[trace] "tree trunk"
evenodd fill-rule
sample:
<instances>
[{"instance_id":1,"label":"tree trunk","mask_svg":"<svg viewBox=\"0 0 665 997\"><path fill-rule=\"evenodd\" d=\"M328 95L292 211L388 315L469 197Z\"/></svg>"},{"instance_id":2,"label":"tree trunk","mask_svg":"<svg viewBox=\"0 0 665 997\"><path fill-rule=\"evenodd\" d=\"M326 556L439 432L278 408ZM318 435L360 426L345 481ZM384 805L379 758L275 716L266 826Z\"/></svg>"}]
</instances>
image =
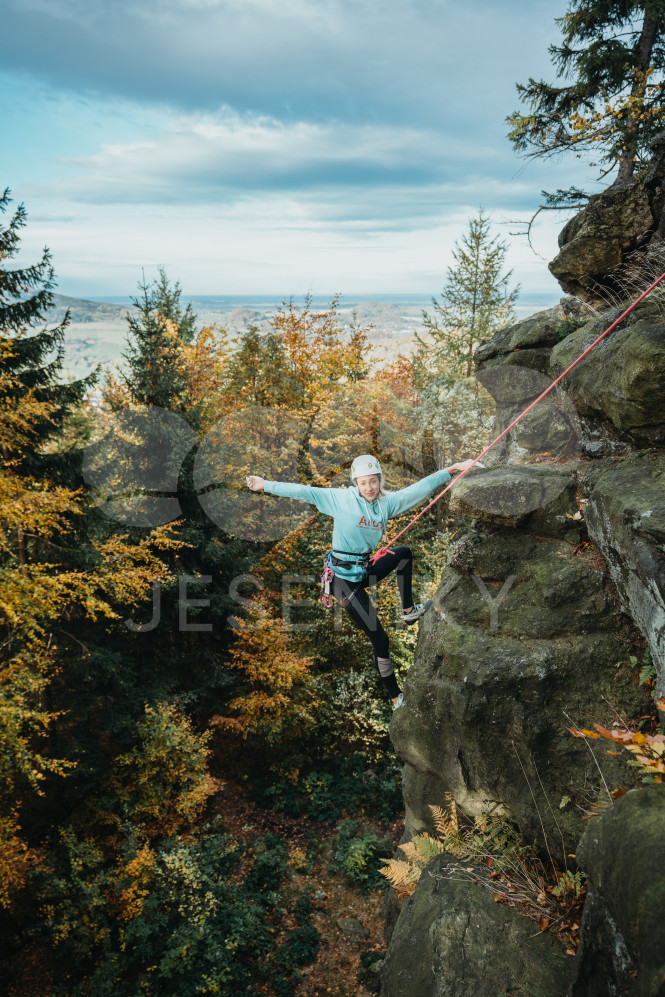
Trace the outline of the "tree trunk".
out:
<instances>
[{"instance_id":1,"label":"tree trunk","mask_svg":"<svg viewBox=\"0 0 665 997\"><path fill-rule=\"evenodd\" d=\"M631 91L631 98L635 96L644 82L644 75L649 68L655 35L656 23L656 15L651 4L647 2L645 6L645 13L640 38L636 48L636 61L634 82ZM618 174L614 184L620 184L630 179L634 172L637 149L637 126L634 118L629 118L626 128L626 149L620 161Z\"/></svg>"},{"instance_id":2,"label":"tree trunk","mask_svg":"<svg viewBox=\"0 0 665 997\"><path fill-rule=\"evenodd\" d=\"M28 561L25 537L23 530L20 526L17 530L18 550L18 558L21 571L25 573L27 569L27 561Z\"/></svg>"}]
</instances>

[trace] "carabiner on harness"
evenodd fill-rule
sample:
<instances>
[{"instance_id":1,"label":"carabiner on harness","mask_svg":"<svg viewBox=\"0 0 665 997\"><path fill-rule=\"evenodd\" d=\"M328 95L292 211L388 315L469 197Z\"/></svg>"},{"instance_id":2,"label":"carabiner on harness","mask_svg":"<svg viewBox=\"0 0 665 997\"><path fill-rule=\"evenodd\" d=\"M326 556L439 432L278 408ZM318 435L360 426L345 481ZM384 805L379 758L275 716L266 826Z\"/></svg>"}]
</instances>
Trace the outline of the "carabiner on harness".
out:
<instances>
[{"instance_id":1,"label":"carabiner on harness","mask_svg":"<svg viewBox=\"0 0 665 997\"><path fill-rule=\"evenodd\" d=\"M323 557L323 561L324 569L321 578L320 600L326 608L330 608L335 604L331 595L331 586L334 575L334 571L331 562L332 552L328 551Z\"/></svg>"}]
</instances>

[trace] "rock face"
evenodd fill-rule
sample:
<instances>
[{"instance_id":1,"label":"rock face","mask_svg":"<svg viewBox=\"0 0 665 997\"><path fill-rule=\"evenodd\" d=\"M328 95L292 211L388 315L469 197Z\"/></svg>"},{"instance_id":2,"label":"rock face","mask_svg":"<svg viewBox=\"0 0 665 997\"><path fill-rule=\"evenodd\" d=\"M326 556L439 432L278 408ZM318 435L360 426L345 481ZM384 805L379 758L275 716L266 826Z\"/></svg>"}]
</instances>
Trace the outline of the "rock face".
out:
<instances>
[{"instance_id":1,"label":"rock face","mask_svg":"<svg viewBox=\"0 0 665 997\"><path fill-rule=\"evenodd\" d=\"M561 417L577 435L593 439L603 436L622 441L628 445L665 445L665 407L662 400L665 395L665 300L662 296L647 299L615 330L572 370L552 396ZM553 338L551 309L534 317L499 334L477 351L478 378L497 401L499 408L497 423L499 430L507 425L560 374L620 315L623 309L605 312L578 327L584 316L566 319L563 308L558 329L559 340L553 347L546 344ZM553 402L546 398L526 419L527 426L542 415L541 404L548 408L551 420ZM541 344L533 346L534 328L541 330ZM521 423L512 440L519 444L519 432L525 433ZM545 434L539 438L544 445L549 441Z\"/></svg>"},{"instance_id":2,"label":"rock face","mask_svg":"<svg viewBox=\"0 0 665 997\"><path fill-rule=\"evenodd\" d=\"M589 888L581 930L581 943L576 962L574 983L570 992L571 997L606 997L609 993L630 997L661 997L665 992L665 871L663 864L665 816L665 785L652 785L628 793L604 813L590 823L579 845L578 858L589 877Z\"/></svg>"},{"instance_id":3,"label":"rock face","mask_svg":"<svg viewBox=\"0 0 665 997\"><path fill-rule=\"evenodd\" d=\"M588 495L586 514L589 533L606 558L612 578L619 592L624 606L647 639L657 673L656 692L665 696L665 454L649 453L619 461L603 461L600 468L592 468L583 479Z\"/></svg>"},{"instance_id":4,"label":"rock face","mask_svg":"<svg viewBox=\"0 0 665 997\"><path fill-rule=\"evenodd\" d=\"M509 433L502 445L503 460L530 460L541 451L570 453L574 460L568 464L588 497L588 522L590 534L606 558L624 609L646 636L659 675L658 689L665 691L665 532L663 522L665 415L665 299L647 298L631 315L568 374L560 387ZM550 309L499 333L477 352L479 378L498 401L497 428L505 427L621 313L609 311L576 328L584 316L562 303L560 309ZM585 468L588 456L611 458L599 468ZM653 448L646 458L632 456L635 446ZM516 525L525 519L514 516L500 521ZM497 488L495 511L505 499ZM489 477L485 486L489 494L495 486ZM464 512L463 486L458 511Z\"/></svg>"},{"instance_id":5,"label":"rock face","mask_svg":"<svg viewBox=\"0 0 665 997\"><path fill-rule=\"evenodd\" d=\"M594 349L565 379L565 391L574 408L587 424L593 425L596 430L601 426L628 442L640 445L665 445L665 319L663 297L646 298L623 324L597 345ZM620 309L614 312L606 313L574 332L554 347L551 354L549 372L553 379L562 372L622 313Z\"/></svg>"},{"instance_id":6,"label":"rock face","mask_svg":"<svg viewBox=\"0 0 665 997\"><path fill-rule=\"evenodd\" d=\"M469 476L450 506L487 520L520 522L520 528L503 527L470 533L457 545L443 573L434 608L421 625L414 663L405 680L406 707L396 712L390 729L394 747L405 761L404 786L407 831L412 834L431 826L428 805L442 805L445 792L453 792L456 802L467 814L505 813L543 853L555 853L561 863L574 849L584 828L582 813L605 795L599 768L608 783L633 785L634 775L624 762L603 752L590 755L587 745L568 733L573 723L587 727L602 715L607 724L614 719L604 700L621 716L638 719L651 703L630 669L620 629L619 610L610 598L606 568L596 549L581 542L580 522L570 518L577 512L571 476L560 469L519 467ZM494 487L498 513L486 511ZM554 502L541 510L538 499L555 494ZM572 802L559 809L564 796Z\"/></svg>"},{"instance_id":7,"label":"rock face","mask_svg":"<svg viewBox=\"0 0 665 997\"><path fill-rule=\"evenodd\" d=\"M539 853L588 876L580 946L573 960L548 932L539 933L531 920L494 902L476 865L471 879L444 853L426 865L415 893L406 903L386 902L388 952L381 971L384 997L438 997L514 995L555 997L665 997L665 784L644 785L627 752L608 754L605 742L573 739L569 727L646 722L652 733L660 717L652 699L665 691L665 294L646 299L516 426L511 423L623 310L594 314L587 304L570 299L499 332L476 352L478 377L497 402L496 429L507 433L492 453L505 466L469 473L451 493L450 511L471 523L445 564L433 611L421 621L414 661L405 681L406 706L393 714L391 739L404 764L405 839L433 827L430 805L442 806L450 793L462 815L494 814L501 817ZM665 142L644 179L598 196L562 231L562 251L551 266L565 288L592 301L621 291L633 251L656 258L652 234L665 235ZM638 673L652 659L656 687L638 684Z\"/></svg>"},{"instance_id":8,"label":"rock face","mask_svg":"<svg viewBox=\"0 0 665 997\"><path fill-rule=\"evenodd\" d=\"M586 207L575 215L562 230L559 237L560 252L548 267L566 292L590 301L607 303L607 293L622 297L626 295L621 282L628 279L640 256L647 253L655 235L662 238L665 233L663 182L665 178L665 143L662 138L654 146L654 157L646 176L609 189L589 198Z\"/></svg>"},{"instance_id":9,"label":"rock face","mask_svg":"<svg viewBox=\"0 0 665 997\"><path fill-rule=\"evenodd\" d=\"M538 931L536 924L508 907L495 903L487 883L475 883L462 867L444 854L430 862L414 894L405 904L396 926L388 955L381 967L383 997L565 997L572 975L572 961L552 936Z\"/></svg>"}]
</instances>

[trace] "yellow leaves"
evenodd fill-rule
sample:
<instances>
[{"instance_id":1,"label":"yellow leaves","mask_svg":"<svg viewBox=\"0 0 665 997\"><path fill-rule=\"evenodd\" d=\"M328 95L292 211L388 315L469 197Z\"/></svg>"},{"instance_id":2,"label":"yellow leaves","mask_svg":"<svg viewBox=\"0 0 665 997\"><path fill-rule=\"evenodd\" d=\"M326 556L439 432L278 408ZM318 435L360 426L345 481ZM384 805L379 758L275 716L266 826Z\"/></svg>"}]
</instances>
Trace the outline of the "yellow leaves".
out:
<instances>
[{"instance_id":1,"label":"yellow leaves","mask_svg":"<svg viewBox=\"0 0 665 997\"><path fill-rule=\"evenodd\" d=\"M13 900L13 896L25 883L29 871L36 864L37 858L36 854L19 835L18 813L14 810L8 815L0 817L0 907L9 908Z\"/></svg>"},{"instance_id":2,"label":"yellow leaves","mask_svg":"<svg viewBox=\"0 0 665 997\"><path fill-rule=\"evenodd\" d=\"M143 598L149 593L154 580L163 580L169 576L169 571L158 554L165 552L178 551L192 546L178 539L173 530L177 523L154 528L149 535L137 542L130 539L128 534L114 534L102 541L92 542L100 560L92 573L78 576L82 591L86 593L87 607L107 616L117 616L104 600L115 600L130 603Z\"/></svg>"},{"instance_id":3,"label":"yellow leaves","mask_svg":"<svg viewBox=\"0 0 665 997\"><path fill-rule=\"evenodd\" d=\"M0 468L0 544L8 553L14 549L16 531L20 528L26 533L36 534L44 538L50 538L64 527L66 514L81 515L83 511L81 496L81 490L72 490L46 482L37 482L32 478L19 477Z\"/></svg>"},{"instance_id":4,"label":"yellow leaves","mask_svg":"<svg viewBox=\"0 0 665 997\"><path fill-rule=\"evenodd\" d=\"M26 390L17 377L9 371L7 366L16 355L12 345L12 340L5 338L0 333L0 444L10 452L22 449L31 445L35 434L35 424L39 421L48 420L57 407L53 402L37 401L34 388ZM22 331L17 334L15 339L20 339L26 334Z\"/></svg>"},{"instance_id":5,"label":"yellow leaves","mask_svg":"<svg viewBox=\"0 0 665 997\"><path fill-rule=\"evenodd\" d=\"M150 886L156 861L156 855L149 845L145 844L138 850L136 857L118 869L115 877L120 884L129 877L130 883L119 890L116 903L118 910L118 916L121 920L128 921L141 915L143 908L143 902L150 892Z\"/></svg>"},{"instance_id":6,"label":"yellow leaves","mask_svg":"<svg viewBox=\"0 0 665 997\"><path fill-rule=\"evenodd\" d=\"M188 388L187 406L191 408L200 407L199 422L202 431L207 432L221 416L221 406L220 395L227 378L228 367L232 363L233 349L229 334L225 329L210 324L200 331L194 343L183 347L183 366Z\"/></svg>"},{"instance_id":7,"label":"yellow leaves","mask_svg":"<svg viewBox=\"0 0 665 997\"><path fill-rule=\"evenodd\" d=\"M207 799L214 791L214 784L206 769L211 732L198 733L194 730L191 720L173 704L161 703L154 706L146 705L144 718L138 725L139 743L133 750L117 758L114 781L119 797L124 800L133 819L148 834L172 834L195 819Z\"/></svg>"},{"instance_id":8,"label":"yellow leaves","mask_svg":"<svg viewBox=\"0 0 665 997\"><path fill-rule=\"evenodd\" d=\"M235 639L231 648L229 664L243 675L247 686L246 690L229 704L230 716L217 718L216 723L228 732L239 734L244 738L260 735L269 741L282 736L289 730L304 732L314 724L313 713L316 705L311 685L312 658L302 653L287 621L277 614L275 594L265 591L256 596L249 611L249 619L238 623L233 629Z\"/></svg>"},{"instance_id":9,"label":"yellow leaves","mask_svg":"<svg viewBox=\"0 0 665 997\"><path fill-rule=\"evenodd\" d=\"M333 296L329 308L320 312L311 311L311 298L308 294L301 309L288 302L271 320L270 325L279 338L285 349L287 363L295 388L294 404L299 405L313 403L320 393L336 383L353 381L354 377L362 373L366 363L365 359L370 349L366 341L365 330L355 328L349 338L340 325L337 311L340 295Z\"/></svg>"}]
</instances>

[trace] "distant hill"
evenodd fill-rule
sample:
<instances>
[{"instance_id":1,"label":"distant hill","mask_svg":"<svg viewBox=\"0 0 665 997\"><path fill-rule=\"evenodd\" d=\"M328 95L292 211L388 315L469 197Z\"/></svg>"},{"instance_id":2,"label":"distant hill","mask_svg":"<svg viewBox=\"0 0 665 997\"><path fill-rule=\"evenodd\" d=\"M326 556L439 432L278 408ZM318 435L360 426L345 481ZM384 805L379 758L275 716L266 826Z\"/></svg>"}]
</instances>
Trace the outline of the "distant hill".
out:
<instances>
[{"instance_id":1,"label":"distant hill","mask_svg":"<svg viewBox=\"0 0 665 997\"><path fill-rule=\"evenodd\" d=\"M49 322L60 322L69 308L72 323L124 322L130 309L126 306L117 305L101 302L95 302L66 296L58 294L53 294L54 303L47 316Z\"/></svg>"}]
</instances>

